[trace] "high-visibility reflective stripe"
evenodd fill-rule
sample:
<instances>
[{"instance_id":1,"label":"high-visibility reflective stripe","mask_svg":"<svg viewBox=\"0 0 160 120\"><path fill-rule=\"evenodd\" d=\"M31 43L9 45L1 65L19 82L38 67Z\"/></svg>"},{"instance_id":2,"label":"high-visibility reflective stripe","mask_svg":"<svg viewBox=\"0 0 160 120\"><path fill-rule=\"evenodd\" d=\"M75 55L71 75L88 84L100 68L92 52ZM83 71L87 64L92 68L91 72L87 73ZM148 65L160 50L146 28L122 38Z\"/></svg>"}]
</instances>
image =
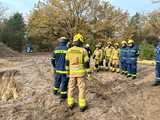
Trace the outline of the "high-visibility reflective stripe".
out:
<instances>
[{"instance_id":1,"label":"high-visibility reflective stripe","mask_svg":"<svg viewBox=\"0 0 160 120\"><path fill-rule=\"evenodd\" d=\"M128 50L132 52L136 52L136 50Z\"/></svg>"},{"instance_id":2,"label":"high-visibility reflective stripe","mask_svg":"<svg viewBox=\"0 0 160 120\"><path fill-rule=\"evenodd\" d=\"M67 91L62 91L64 92L60 92L60 94L67 94Z\"/></svg>"},{"instance_id":3,"label":"high-visibility reflective stripe","mask_svg":"<svg viewBox=\"0 0 160 120\"><path fill-rule=\"evenodd\" d=\"M66 70L69 70L69 66L65 66Z\"/></svg>"},{"instance_id":4,"label":"high-visibility reflective stripe","mask_svg":"<svg viewBox=\"0 0 160 120\"><path fill-rule=\"evenodd\" d=\"M131 76L133 74L128 74L130 73L126 74Z\"/></svg>"},{"instance_id":5,"label":"high-visibility reflective stripe","mask_svg":"<svg viewBox=\"0 0 160 120\"><path fill-rule=\"evenodd\" d=\"M57 70L56 69L56 73L65 74L67 74L67 71Z\"/></svg>"},{"instance_id":6,"label":"high-visibility reflective stripe","mask_svg":"<svg viewBox=\"0 0 160 120\"><path fill-rule=\"evenodd\" d=\"M60 53L58 54L63 54L67 53L67 50L55 50L54 53L56 54Z\"/></svg>"},{"instance_id":7,"label":"high-visibility reflective stripe","mask_svg":"<svg viewBox=\"0 0 160 120\"><path fill-rule=\"evenodd\" d=\"M136 77L138 75L132 74L133 77Z\"/></svg>"},{"instance_id":8,"label":"high-visibility reflective stripe","mask_svg":"<svg viewBox=\"0 0 160 120\"><path fill-rule=\"evenodd\" d=\"M70 73L83 73L87 71L84 70L70 70Z\"/></svg>"},{"instance_id":9,"label":"high-visibility reflective stripe","mask_svg":"<svg viewBox=\"0 0 160 120\"><path fill-rule=\"evenodd\" d=\"M160 78L155 78L158 80L160 80Z\"/></svg>"},{"instance_id":10,"label":"high-visibility reflective stripe","mask_svg":"<svg viewBox=\"0 0 160 120\"><path fill-rule=\"evenodd\" d=\"M134 77L138 76L135 74L127 74Z\"/></svg>"},{"instance_id":11,"label":"high-visibility reflective stripe","mask_svg":"<svg viewBox=\"0 0 160 120\"><path fill-rule=\"evenodd\" d=\"M85 70L88 72L92 71L91 70L90 68Z\"/></svg>"},{"instance_id":12,"label":"high-visibility reflective stripe","mask_svg":"<svg viewBox=\"0 0 160 120\"><path fill-rule=\"evenodd\" d=\"M58 91L60 89L55 87L54 86L53 90Z\"/></svg>"},{"instance_id":13,"label":"high-visibility reflective stripe","mask_svg":"<svg viewBox=\"0 0 160 120\"><path fill-rule=\"evenodd\" d=\"M116 72L120 72L120 69L118 68L116 68Z\"/></svg>"},{"instance_id":14,"label":"high-visibility reflective stripe","mask_svg":"<svg viewBox=\"0 0 160 120\"><path fill-rule=\"evenodd\" d=\"M79 107L81 108L86 107L86 100L81 98L79 100Z\"/></svg>"},{"instance_id":15,"label":"high-visibility reflective stripe","mask_svg":"<svg viewBox=\"0 0 160 120\"><path fill-rule=\"evenodd\" d=\"M74 103L74 98L70 96L68 96L67 101L68 106L72 106Z\"/></svg>"},{"instance_id":16,"label":"high-visibility reflective stripe","mask_svg":"<svg viewBox=\"0 0 160 120\"><path fill-rule=\"evenodd\" d=\"M49 59L56 59L53 57L49 57Z\"/></svg>"},{"instance_id":17,"label":"high-visibility reflective stripe","mask_svg":"<svg viewBox=\"0 0 160 120\"><path fill-rule=\"evenodd\" d=\"M127 58L130 59L137 59L135 58Z\"/></svg>"}]
</instances>

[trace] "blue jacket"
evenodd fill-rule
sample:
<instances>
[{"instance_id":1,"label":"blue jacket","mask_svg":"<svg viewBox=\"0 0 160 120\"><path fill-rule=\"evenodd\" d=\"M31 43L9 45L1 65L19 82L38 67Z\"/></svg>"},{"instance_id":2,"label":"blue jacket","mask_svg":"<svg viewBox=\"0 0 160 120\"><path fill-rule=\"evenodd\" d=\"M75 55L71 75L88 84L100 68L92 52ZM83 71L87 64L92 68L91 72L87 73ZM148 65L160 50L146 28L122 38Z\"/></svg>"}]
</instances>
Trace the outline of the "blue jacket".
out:
<instances>
[{"instance_id":1,"label":"blue jacket","mask_svg":"<svg viewBox=\"0 0 160 120\"><path fill-rule=\"evenodd\" d=\"M123 46L125 47L121 47L120 50L120 60L121 62L125 62L127 58L127 46Z\"/></svg>"},{"instance_id":2,"label":"blue jacket","mask_svg":"<svg viewBox=\"0 0 160 120\"><path fill-rule=\"evenodd\" d=\"M160 60L160 43L158 46L157 44L156 51L156 61L159 62Z\"/></svg>"},{"instance_id":3,"label":"blue jacket","mask_svg":"<svg viewBox=\"0 0 160 120\"><path fill-rule=\"evenodd\" d=\"M127 63L132 63L137 62L137 58L139 55L139 49L137 45L132 45L134 46L128 46L127 49Z\"/></svg>"},{"instance_id":4,"label":"blue jacket","mask_svg":"<svg viewBox=\"0 0 160 120\"><path fill-rule=\"evenodd\" d=\"M57 46L53 52L52 64L54 67L56 71L56 73L62 74L66 74L65 63L65 58L68 47L67 46L67 42L61 42L58 47Z\"/></svg>"}]
</instances>

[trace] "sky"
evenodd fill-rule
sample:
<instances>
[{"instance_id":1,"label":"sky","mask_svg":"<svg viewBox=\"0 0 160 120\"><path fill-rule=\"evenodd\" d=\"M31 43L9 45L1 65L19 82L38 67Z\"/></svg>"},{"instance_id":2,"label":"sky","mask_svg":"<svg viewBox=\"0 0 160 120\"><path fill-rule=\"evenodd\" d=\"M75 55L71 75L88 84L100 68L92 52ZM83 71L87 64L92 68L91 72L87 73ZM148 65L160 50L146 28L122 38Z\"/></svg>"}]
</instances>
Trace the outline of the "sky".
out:
<instances>
[{"instance_id":1,"label":"sky","mask_svg":"<svg viewBox=\"0 0 160 120\"><path fill-rule=\"evenodd\" d=\"M30 9L31 11L35 4L36 3L40 0L0 0L0 3L2 3L2 5L8 9L9 13L10 14L14 14L12 13L19 12L24 14L24 15L28 13L29 13Z\"/></svg>"},{"instance_id":2,"label":"sky","mask_svg":"<svg viewBox=\"0 0 160 120\"><path fill-rule=\"evenodd\" d=\"M151 0L107 0L105 1L110 1L111 4L124 10L127 10L131 15L137 12L146 13L147 13L155 9L156 9L160 8L160 3L154 4L152 4ZM28 13L29 13L29 12L39 0L0 0L0 1L3 5L4 6L8 8L10 14L12 14L16 12L19 12L24 14L24 15Z\"/></svg>"},{"instance_id":3,"label":"sky","mask_svg":"<svg viewBox=\"0 0 160 120\"><path fill-rule=\"evenodd\" d=\"M156 9L160 9L160 2L155 4L152 4L152 0L107 0L111 2L111 4L124 10L126 10L131 14L135 14L136 12L147 13L152 11ZM154 0L157 1L159 0Z\"/></svg>"}]
</instances>

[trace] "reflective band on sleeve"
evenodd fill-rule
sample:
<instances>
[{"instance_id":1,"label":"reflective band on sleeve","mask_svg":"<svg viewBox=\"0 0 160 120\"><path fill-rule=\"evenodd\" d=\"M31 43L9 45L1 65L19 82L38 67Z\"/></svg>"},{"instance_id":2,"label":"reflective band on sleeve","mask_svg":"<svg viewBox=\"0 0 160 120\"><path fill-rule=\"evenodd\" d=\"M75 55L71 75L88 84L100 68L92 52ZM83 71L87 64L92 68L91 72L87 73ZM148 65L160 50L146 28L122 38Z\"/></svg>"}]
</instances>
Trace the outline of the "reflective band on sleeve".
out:
<instances>
[{"instance_id":1,"label":"reflective band on sleeve","mask_svg":"<svg viewBox=\"0 0 160 120\"><path fill-rule=\"evenodd\" d=\"M69 73L67 71L57 70L56 69L56 73L65 74Z\"/></svg>"},{"instance_id":2,"label":"reflective band on sleeve","mask_svg":"<svg viewBox=\"0 0 160 120\"><path fill-rule=\"evenodd\" d=\"M55 87L54 86L53 90L58 91L60 89Z\"/></svg>"},{"instance_id":3,"label":"reflective band on sleeve","mask_svg":"<svg viewBox=\"0 0 160 120\"><path fill-rule=\"evenodd\" d=\"M83 70L70 70L70 73L85 73L87 71Z\"/></svg>"},{"instance_id":4,"label":"reflective band on sleeve","mask_svg":"<svg viewBox=\"0 0 160 120\"><path fill-rule=\"evenodd\" d=\"M67 50L55 50L54 53L57 54L66 54L67 52Z\"/></svg>"},{"instance_id":5,"label":"reflective band on sleeve","mask_svg":"<svg viewBox=\"0 0 160 120\"><path fill-rule=\"evenodd\" d=\"M68 91L63 91L65 92L61 92L59 93L63 95L68 93L66 92Z\"/></svg>"}]
</instances>

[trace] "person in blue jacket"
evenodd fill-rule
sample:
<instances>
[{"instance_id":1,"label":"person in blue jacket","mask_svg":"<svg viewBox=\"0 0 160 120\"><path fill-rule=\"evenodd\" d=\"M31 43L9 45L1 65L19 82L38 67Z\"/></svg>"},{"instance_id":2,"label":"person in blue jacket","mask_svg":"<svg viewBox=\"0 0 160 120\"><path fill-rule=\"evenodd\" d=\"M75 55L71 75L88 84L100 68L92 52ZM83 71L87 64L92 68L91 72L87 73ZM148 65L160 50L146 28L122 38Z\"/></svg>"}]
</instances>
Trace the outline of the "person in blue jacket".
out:
<instances>
[{"instance_id":1,"label":"person in blue jacket","mask_svg":"<svg viewBox=\"0 0 160 120\"><path fill-rule=\"evenodd\" d=\"M126 64L127 60L127 42L126 41L122 41L121 45L122 43L122 47L120 49L120 59L121 73L123 74L127 74L127 62Z\"/></svg>"},{"instance_id":2,"label":"person in blue jacket","mask_svg":"<svg viewBox=\"0 0 160 120\"><path fill-rule=\"evenodd\" d=\"M62 99L66 99L67 98L67 94L68 78L69 80L66 69L65 68L65 59L66 53L68 49L67 45L69 41L67 38L63 37L62 37L60 38L59 39L59 43L58 48L57 46L53 52L53 56L51 60L53 66L55 70L55 80L53 89L53 93L56 95L58 95L60 93Z\"/></svg>"},{"instance_id":3,"label":"person in blue jacket","mask_svg":"<svg viewBox=\"0 0 160 120\"><path fill-rule=\"evenodd\" d=\"M152 85L156 86L160 85L160 42L159 42L156 48L156 66L155 70L156 76L155 83Z\"/></svg>"},{"instance_id":4,"label":"person in blue jacket","mask_svg":"<svg viewBox=\"0 0 160 120\"><path fill-rule=\"evenodd\" d=\"M139 49L137 45L135 45L134 40L130 39L128 40L127 55L127 69L128 73L127 77L132 77L132 79L135 79L137 76L137 59L139 55Z\"/></svg>"},{"instance_id":5,"label":"person in blue jacket","mask_svg":"<svg viewBox=\"0 0 160 120\"><path fill-rule=\"evenodd\" d=\"M33 50L32 45L30 41L28 44L27 42L26 51L28 53L32 53L32 48Z\"/></svg>"},{"instance_id":6,"label":"person in blue jacket","mask_svg":"<svg viewBox=\"0 0 160 120\"><path fill-rule=\"evenodd\" d=\"M89 63L90 63L90 59L92 54L92 51L89 44L86 44L85 48L87 51L89 59Z\"/></svg>"}]
</instances>

